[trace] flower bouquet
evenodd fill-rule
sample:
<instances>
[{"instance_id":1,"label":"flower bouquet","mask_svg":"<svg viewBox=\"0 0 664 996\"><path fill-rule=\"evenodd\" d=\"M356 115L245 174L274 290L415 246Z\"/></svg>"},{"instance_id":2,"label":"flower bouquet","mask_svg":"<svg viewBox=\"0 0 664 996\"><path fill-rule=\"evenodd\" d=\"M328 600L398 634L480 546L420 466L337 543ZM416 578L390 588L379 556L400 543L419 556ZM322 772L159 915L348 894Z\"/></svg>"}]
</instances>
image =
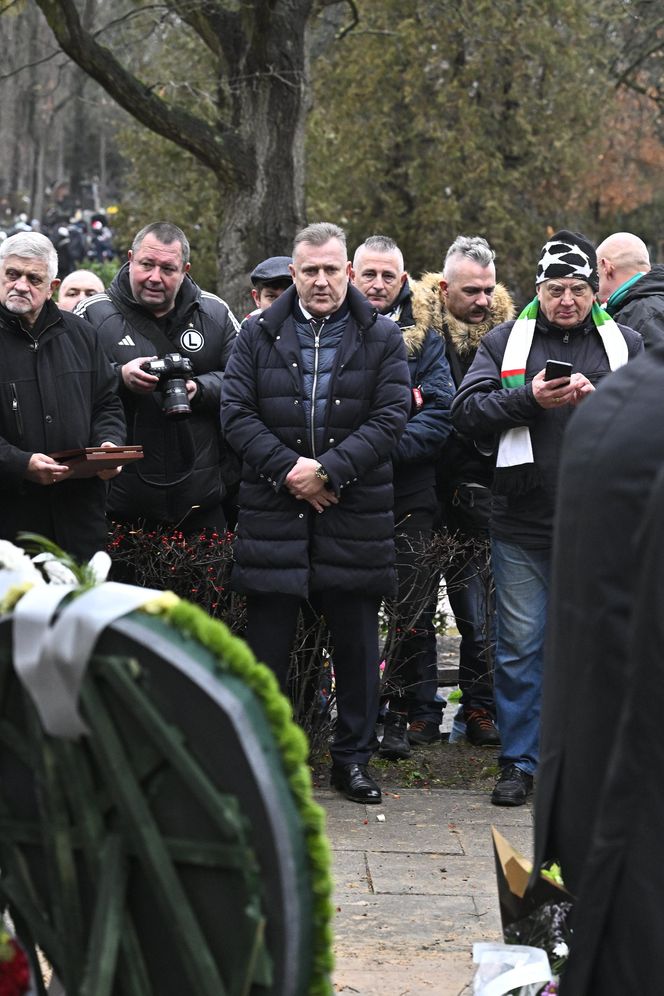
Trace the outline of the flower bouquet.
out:
<instances>
[{"instance_id":1,"label":"flower bouquet","mask_svg":"<svg viewBox=\"0 0 664 996\"><path fill-rule=\"evenodd\" d=\"M497 996L512 993L522 996L551 996L558 991L559 978L568 956L571 940L569 917L574 900L564 886L559 867L555 865L541 871L534 883L529 884L532 870L531 863L513 847L496 829L492 829L499 899L505 945L493 945L491 951L479 951L477 957L498 965L501 958L513 974L516 962L522 965L537 965L538 959L537 952L543 952L547 959L539 959L541 972L537 980L535 968L527 984L510 987L507 967L505 970L505 988L497 986L490 991ZM520 961L516 954L517 948L523 955ZM548 960L548 966L542 967L544 960Z\"/></svg>"}]
</instances>

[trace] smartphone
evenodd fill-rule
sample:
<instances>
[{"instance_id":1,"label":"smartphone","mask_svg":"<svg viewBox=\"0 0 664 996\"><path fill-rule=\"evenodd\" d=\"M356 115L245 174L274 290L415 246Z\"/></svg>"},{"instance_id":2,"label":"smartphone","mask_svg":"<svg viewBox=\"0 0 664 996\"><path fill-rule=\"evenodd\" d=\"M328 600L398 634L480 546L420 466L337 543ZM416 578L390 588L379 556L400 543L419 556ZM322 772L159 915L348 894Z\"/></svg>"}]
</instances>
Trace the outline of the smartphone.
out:
<instances>
[{"instance_id":1,"label":"smartphone","mask_svg":"<svg viewBox=\"0 0 664 996\"><path fill-rule=\"evenodd\" d=\"M548 359L546 363L544 380L549 381L555 379L564 377L568 379L571 377L572 369L572 363Z\"/></svg>"}]
</instances>

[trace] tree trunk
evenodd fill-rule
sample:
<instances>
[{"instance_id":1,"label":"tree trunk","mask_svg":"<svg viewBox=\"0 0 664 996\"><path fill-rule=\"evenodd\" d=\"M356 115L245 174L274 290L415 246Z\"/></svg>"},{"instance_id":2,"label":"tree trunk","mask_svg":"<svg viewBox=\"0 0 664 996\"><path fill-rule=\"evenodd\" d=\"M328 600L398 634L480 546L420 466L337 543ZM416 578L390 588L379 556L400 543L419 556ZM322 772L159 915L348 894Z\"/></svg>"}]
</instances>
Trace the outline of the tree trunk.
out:
<instances>
[{"instance_id":1,"label":"tree trunk","mask_svg":"<svg viewBox=\"0 0 664 996\"><path fill-rule=\"evenodd\" d=\"M30 219L42 219L44 203L44 168L45 142L43 137L37 137L35 145L30 210Z\"/></svg>"},{"instance_id":2,"label":"tree trunk","mask_svg":"<svg viewBox=\"0 0 664 996\"><path fill-rule=\"evenodd\" d=\"M83 27L74 0L36 0L63 50L143 125L189 151L215 174L222 195L223 213L219 230L220 290L231 306L239 309L246 299L249 272L261 259L274 254L289 254L294 233L304 220L304 144L303 139L307 66L307 28L314 0L245 0L237 9L221 0L167 0L166 5L186 23L217 61L217 114L214 122L200 115L195 102L189 107L169 102L124 66L118 57ZM186 177L174 180L182 185L182 196L187 197Z\"/></svg>"},{"instance_id":3,"label":"tree trunk","mask_svg":"<svg viewBox=\"0 0 664 996\"><path fill-rule=\"evenodd\" d=\"M222 182L221 189L223 209L219 232L219 291L239 315L246 304L250 287L249 274L259 261L273 255L290 255L294 236L305 221L304 190L304 141L307 84L306 33L302 23L290 36L273 37L264 58L269 66L283 66L283 76L277 70L270 74L257 67L253 80L238 96L234 115L245 150L249 152L246 169L233 190ZM286 76L288 61L300 67L294 75Z\"/></svg>"}]
</instances>

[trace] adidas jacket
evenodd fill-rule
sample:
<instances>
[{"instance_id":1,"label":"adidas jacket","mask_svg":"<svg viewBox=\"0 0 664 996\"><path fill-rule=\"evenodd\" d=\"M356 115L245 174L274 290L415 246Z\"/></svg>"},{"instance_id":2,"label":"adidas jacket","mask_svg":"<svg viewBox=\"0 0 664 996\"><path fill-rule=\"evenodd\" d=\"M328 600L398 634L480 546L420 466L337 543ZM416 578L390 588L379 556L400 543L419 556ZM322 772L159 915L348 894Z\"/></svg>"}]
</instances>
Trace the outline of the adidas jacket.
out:
<instances>
[{"instance_id":1,"label":"adidas jacket","mask_svg":"<svg viewBox=\"0 0 664 996\"><path fill-rule=\"evenodd\" d=\"M118 372L118 389L124 403L129 443L144 445L145 459L129 466L111 484L108 507L111 518L126 522L186 526L189 513L195 508L196 520L216 527L222 522L220 504L225 491L221 467L223 451L219 421L222 375L240 326L223 299L201 290L187 274L170 313L160 320L134 301L129 284L128 264L123 265L106 293L96 295L81 303L75 311L96 326L102 347L117 369L135 357L160 355L172 350L191 360L198 389L192 403L192 415L180 420L163 414L161 391L142 396L126 390ZM170 344L170 350L165 349L165 338Z\"/></svg>"}]
</instances>

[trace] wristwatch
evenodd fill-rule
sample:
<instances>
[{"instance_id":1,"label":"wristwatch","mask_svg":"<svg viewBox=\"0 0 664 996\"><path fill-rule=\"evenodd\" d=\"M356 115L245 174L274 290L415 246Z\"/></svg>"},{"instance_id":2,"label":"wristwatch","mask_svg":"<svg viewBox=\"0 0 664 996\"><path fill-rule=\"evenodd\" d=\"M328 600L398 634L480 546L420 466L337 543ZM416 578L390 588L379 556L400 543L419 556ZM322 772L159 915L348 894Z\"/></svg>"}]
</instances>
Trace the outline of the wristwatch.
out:
<instances>
[{"instance_id":1,"label":"wristwatch","mask_svg":"<svg viewBox=\"0 0 664 996\"><path fill-rule=\"evenodd\" d=\"M325 484L329 483L329 476L324 467L320 463L315 472L315 476Z\"/></svg>"}]
</instances>

